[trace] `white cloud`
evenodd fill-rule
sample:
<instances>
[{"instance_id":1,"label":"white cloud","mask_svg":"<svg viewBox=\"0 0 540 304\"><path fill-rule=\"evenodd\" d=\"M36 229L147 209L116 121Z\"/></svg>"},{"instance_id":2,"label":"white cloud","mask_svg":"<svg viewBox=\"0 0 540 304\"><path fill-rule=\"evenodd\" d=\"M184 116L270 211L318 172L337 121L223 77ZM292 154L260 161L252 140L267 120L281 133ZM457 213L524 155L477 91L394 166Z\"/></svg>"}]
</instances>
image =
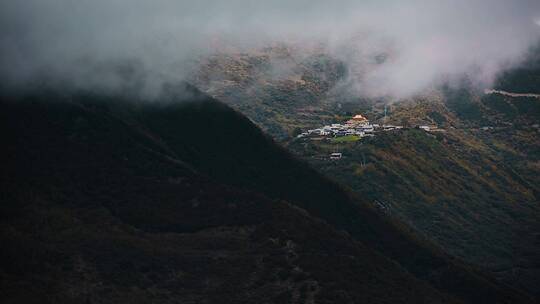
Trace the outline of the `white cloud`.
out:
<instances>
[{"instance_id":1,"label":"white cloud","mask_svg":"<svg viewBox=\"0 0 540 304\"><path fill-rule=\"evenodd\" d=\"M146 0L24 0L5 0L0 2L0 77L3 83L22 83L37 76L62 81L70 80L80 85L114 87L124 82L118 75L118 70L127 69L127 63L137 62L141 68L134 81L142 81L149 88L159 87L164 81L180 81L188 65L201 55L214 51L218 40L234 45L253 46L280 40L290 41L325 42L333 54L349 62L353 70L364 73L362 78L351 78L359 90L371 94L384 94L407 95L422 89L441 77L460 75L474 70L478 82L488 82L503 68L516 63L531 46L537 42L540 34L533 22L540 12L540 2L532 0L489 0L467 1L463 0L359 1L348 0L335 2L312 0L287 0L264 1L232 0L226 1ZM391 59L381 66L370 66L367 57L386 51L391 52Z\"/></svg>"}]
</instances>

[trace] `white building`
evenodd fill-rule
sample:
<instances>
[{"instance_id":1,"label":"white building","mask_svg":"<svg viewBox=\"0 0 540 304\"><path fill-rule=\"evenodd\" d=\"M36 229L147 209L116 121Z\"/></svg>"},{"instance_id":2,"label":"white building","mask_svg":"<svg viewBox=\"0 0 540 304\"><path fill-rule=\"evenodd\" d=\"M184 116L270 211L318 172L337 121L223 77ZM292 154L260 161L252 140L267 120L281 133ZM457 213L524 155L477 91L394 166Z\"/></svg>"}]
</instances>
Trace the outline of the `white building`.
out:
<instances>
[{"instance_id":1,"label":"white building","mask_svg":"<svg viewBox=\"0 0 540 304\"><path fill-rule=\"evenodd\" d=\"M342 157L342 153L334 153L330 154L330 159L341 159Z\"/></svg>"}]
</instances>

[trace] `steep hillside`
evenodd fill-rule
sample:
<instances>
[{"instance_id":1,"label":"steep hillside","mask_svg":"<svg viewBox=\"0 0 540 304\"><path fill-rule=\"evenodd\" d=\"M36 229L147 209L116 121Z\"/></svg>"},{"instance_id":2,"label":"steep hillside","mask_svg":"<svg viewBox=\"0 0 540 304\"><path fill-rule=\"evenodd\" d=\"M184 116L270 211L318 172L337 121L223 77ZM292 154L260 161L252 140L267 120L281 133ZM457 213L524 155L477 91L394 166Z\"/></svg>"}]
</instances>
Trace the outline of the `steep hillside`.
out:
<instances>
[{"instance_id":1,"label":"steep hillside","mask_svg":"<svg viewBox=\"0 0 540 304\"><path fill-rule=\"evenodd\" d=\"M426 100L395 105L388 122L409 125L428 124L440 126L444 132L427 132L412 128L397 132L380 134L373 138L351 143L321 142L298 140L288 146L312 163L324 173L368 198L384 214L404 221L427 238L435 241L451 254L491 270L502 280L533 293L538 292L536 283L540 275L539 265L540 247L538 240L540 233L539 177L538 159L540 155L539 131L537 127L539 100L491 95L482 97L466 91ZM337 162L328 160L328 155L336 151L342 152L345 158Z\"/></svg>"},{"instance_id":2,"label":"steep hillside","mask_svg":"<svg viewBox=\"0 0 540 304\"><path fill-rule=\"evenodd\" d=\"M264 299L273 303L333 302L455 302L459 299L470 302L520 302L526 299L514 291L490 281L488 277L450 260L427 244L416 241L392 224L277 146L248 120L225 106L187 87L179 91L183 97L172 95L161 103L142 103L86 94L71 96L44 92L19 100L3 99L1 115L3 148L1 236L4 247L0 272L2 302L15 303L42 302L162 302L251 303ZM345 229L349 235L335 229Z\"/></svg>"},{"instance_id":3,"label":"steep hillside","mask_svg":"<svg viewBox=\"0 0 540 304\"><path fill-rule=\"evenodd\" d=\"M1 237L3 245L0 273L2 303L81 303L136 303L159 302L252 303L264 300L275 303L328 302L455 302L409 274L388 259L290 204L212 181L195 171L178 157L187 151L170 149L167 142L141 124L132 114L174 116L186 112L213 120L215 114L225 113L221 121L235 126L241 117L213 101L201 101L187 105L144 105L141 112L109 99L94 103L95 96L88 96L74 102L63 96L48 95L24 101L2 103L3 156ZM204 140L212 141L218 138L198 133ZM261 135L251 127L244 132ZM127 109L132 120L125 120Z\"/></svg>"},{"instance_id":4,"label":"steep hillside","mask_svg":"<svg viewBox=\"0 0 540 304\"><path fill-rule=\"evenodd\" d=\"M246 115L258 125L275 138L281 140L288 138L295 133L297 129L318 124L323 119L333 120L332 113L320 107L322 101L330 90L346 75L346 69L344 63L327 55L324 51L316 47L312 48L298 48L297 46L284 44L245 52L231 52L216 54L201 61L199 70L193 76L192 82L203 91L225 102Z\"/></svg>"}]
</instances>

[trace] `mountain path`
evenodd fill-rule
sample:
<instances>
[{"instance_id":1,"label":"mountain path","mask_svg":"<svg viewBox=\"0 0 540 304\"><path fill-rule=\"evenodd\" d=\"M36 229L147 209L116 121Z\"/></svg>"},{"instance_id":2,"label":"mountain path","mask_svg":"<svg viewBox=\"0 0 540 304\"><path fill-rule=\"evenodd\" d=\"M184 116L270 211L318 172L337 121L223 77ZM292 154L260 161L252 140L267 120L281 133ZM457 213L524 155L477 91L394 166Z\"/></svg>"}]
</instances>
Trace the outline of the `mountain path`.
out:
<instances>
[{"instance_id":1,"label":"mountain path","mask_svg":"<svg viewBox=\"0 0 540 304\"><path fill-rule=\"evenodd\" d=\"M526 93L514 93L501 90L487 89L483 92L487 95L492 94L498 94L511 97L527 97L536 98L540 99L540 94Z\"/></svg>"}]
</instances>

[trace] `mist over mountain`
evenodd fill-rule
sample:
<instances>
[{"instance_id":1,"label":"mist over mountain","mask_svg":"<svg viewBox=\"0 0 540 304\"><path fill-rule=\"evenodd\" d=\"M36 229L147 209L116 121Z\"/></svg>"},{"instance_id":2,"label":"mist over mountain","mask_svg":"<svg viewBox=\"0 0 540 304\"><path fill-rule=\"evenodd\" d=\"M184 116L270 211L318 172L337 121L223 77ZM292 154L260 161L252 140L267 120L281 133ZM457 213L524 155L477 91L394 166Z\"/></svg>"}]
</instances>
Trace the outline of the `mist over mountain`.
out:
<instances>
[{"instance_id":1,"label":"mist over mountain","mask_svg":"<svg viewBox=\"0 0 540 304\"><path fill-rule=\"evenodd\" d=\"M467 77L480 86L490 86L496 75L505 69L519 65L527 51L540 38L540 3L532 0L514 1L425 1L340 1L336 3L298 0L261 3L240 0L228 1L125 1L121 0L107 1L15 1L9 0L0 2L0 61L2 86L11 88L46 82L57 86L114 91L138 90L147 95L156 96L165 83L176 83L182 81L202 56L232 49L241 50L281 43L324 48L330 55L346 63L348 72L343 82L356 94L371 96L387 95L405 98L438 83Z\"/></svg>"},{"instance_id":2,"label":"mist over mountain","mask_svg":"<svg viewBox=\"0 0 540 304\"><path fill-rule=\"evenodd\" d=\"M0 303L535 303L540 299L540 65L540 0L341 1L303 0L250 1L122 0L0 0L0 161Z\"/></svg>"}]
</instances>

